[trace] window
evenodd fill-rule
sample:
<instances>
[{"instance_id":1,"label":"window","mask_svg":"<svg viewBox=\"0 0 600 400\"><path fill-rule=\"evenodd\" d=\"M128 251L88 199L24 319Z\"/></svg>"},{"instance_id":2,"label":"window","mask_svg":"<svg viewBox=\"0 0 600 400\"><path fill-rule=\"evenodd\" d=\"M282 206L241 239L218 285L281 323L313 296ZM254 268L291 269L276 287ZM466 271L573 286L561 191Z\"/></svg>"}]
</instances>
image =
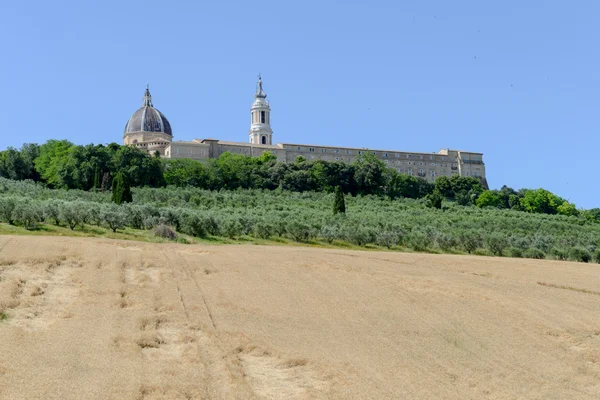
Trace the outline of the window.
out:
<instances>
[{"instance_id":1,"label":"window","mask_svg":"<svg viewBox=\"0 0 600 400\"><path fill-rule=\"evenodd\" d=\"M362 151L358 151L358 154L361 155L362 153Z\"/></svg>"},{"instance_id":2,"label":"window","mask_svg":"<svg viewBox=\"0 0 600 400\"><path fill-rule=\"evenodd\" d=\"M420 154L419 159L422 160L423 158L422 154L421 156Z\"/></svg>"},{"instance_id":3,"label":"window","mask_svg":"<svg viewBox=\"0 0 600 400\"><path fill-rule=\"evenodd\" d=\"M338 157L334 157L336 158L334 159L339 161L340 158Z\"/></svg>"},{"instance_id":4,"label":"window","mask_svg":"<svg viewBox=\"0 0 600 400\"><path fill-rule=\"evenodd\" d=\"M322 147L321 152L325 153L327 151L324 147L323 149Z\"/></svg>"},{"instance_id":5,"label":"window","mask_svg":"<svg viewBox=\"0 0 600 400\"><path fill-rule=\"evenodd\" d=\"M188 149L188 154L191 155L192 153L192 149L190 149L192 148Z\"/></svg>"},{"instance_id":6,"label":"window","mask_svg":"<svg viewBox=\"0 0 600 400\"><path fill-rule=\"evenodd\" d=\"M395 158L399 158L399 154L397 152L395 155Z\"/></svg>"},{"instance_id":7,"label":"window","mask_svg":"<svg viewBox=\"0 0 600 400\"><path fill-rule=\"evenodd\" d=\"M353 153L349 150L346 150L346 154L351 154Z\"/></svg>"},{"instance_id":8,"label":"window","mask_svg":"<svg viewBox=\"0 0 600 400\"><path fill-rule=\"evenodd\" d=\"M384 153L384 157L388 158L386 157L388 157L388 153Z\"/></svg>"},{"instance_id":9,"label":"window","mask_svg":"<svg viewBox=\"0 0 600 400\"><path fill-rule=\"evenodd\" d=\"M424 170L423 169L419 169L419 174L423 174L424 172Z\"/></svg>"},{"instance_id":10,"label":"window","mask_svg":"<svg viewBox=\"0 0 600 400\"><path fill-rule=\"evenodd\" d=\"M435 176L435 170L431 170L431 177L434 178Z\"/></svg>"},{"instance_id":11,"label":"window","mask_svg":"<svg viewBox=\"0 0 600 400\"><path fill-rule=\"evenodd\" d=\"M409 175L413 175L413 170L412 169L408 169L408 173Z\"/></svg>"},{"instance_id":12,"label":"window","mask_svg":"<svg viewBox=\"0 0 600 400\"><path fill-rule=\"evenodd\" d=\"M265 113L266 115L265 111L261 111L261 123L264 123L262 124L266 123L266 117Z\"/></svg>"},{"instance_id":13,"label":"window","mask_svg":"<svg viewBox=\"0 0 600 400\"><path fill-rule=\"evenodd\" d=\"M267 143L266 136L262 136L261 138L261 142L262 144L266 144Z\"/></svg>"},{"instance_id":14,"label":"window","mask_svg":"<svg viewBox=\"0 0 600 400\"><path fill-rule=\"evenodd\" d=\"M469 177L467 176L469 176L469 172L467 171L466 170L465 176Z\"/></svg>"},{"instance_id":15,"label":"window","mask_svg":"<svg viewBox=\"0 0 600 400\"><path fill-rule=\"evenodd\" d=\"M433 156L430 156L430 160L433 160Z\"/></svg>"},{"instance_id":16,"label":"window","mask_svg":"<svg viewBox=\"0 0 600 400\"><path fill-rule=\"evenodd\" d=\"M297 150L301 150L301 147L299 146L298 145Z\"/></svg>"},{"instance_id":17,"label":"window","mask_svg":"<svg viewBox=\"0 0 600 400\"><path fill-rule=\"evenodd\" d=\"M340 151L341 150L337 149L336 148L335 153L339 153Z\"/></svg>"},{"instance_id":18,"label":"window","mask_svg":"<svg viewBox=\"0 0 600 400\"><path fill-rule=\"evenodd\" d=\"M311 152L314 152L316 150L313 148L309 148L310 153Z\"/></svg>"}]
</instances>

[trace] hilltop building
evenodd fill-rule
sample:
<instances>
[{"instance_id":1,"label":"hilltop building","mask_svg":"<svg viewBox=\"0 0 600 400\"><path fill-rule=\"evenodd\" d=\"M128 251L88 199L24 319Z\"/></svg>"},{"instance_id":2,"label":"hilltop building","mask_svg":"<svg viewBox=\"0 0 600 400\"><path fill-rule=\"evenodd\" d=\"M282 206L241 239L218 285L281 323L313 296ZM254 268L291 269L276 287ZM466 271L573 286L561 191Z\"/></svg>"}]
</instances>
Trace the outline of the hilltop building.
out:
<instances>
[{"instance_id":1,"label":"hilltop building","mask_svg":"<svg viewBox=\"0 0 600 400\"><path fill-rule=\"evenodd\" d=\"M357 156L369 151L398 172L421 177L431 181L442 175L448 176L457 175L478 177L485 183L485 165L482 159L482 153L447 149L443 149L436 153L420 153L391 150L382 150L362 148L285 143L273 143L273 131L271 127L271 110L260 76L253 103L250 109L251 119L248 143L226 141L215 139L194 139L190 141L174 141L171 127L165 116L153 106L151 95L148 86L145 91L142 107L135 112L126 124L123 138L125 145L132 145L152 153L158 152L163 158L187 158L197 160L204 160L218 157L225 152L250 156L259 156L267 150L277 157L277 161L294 162L299 155L309 160L322 160L348 162L353 162Z\"/></svg>"}]
</instances>

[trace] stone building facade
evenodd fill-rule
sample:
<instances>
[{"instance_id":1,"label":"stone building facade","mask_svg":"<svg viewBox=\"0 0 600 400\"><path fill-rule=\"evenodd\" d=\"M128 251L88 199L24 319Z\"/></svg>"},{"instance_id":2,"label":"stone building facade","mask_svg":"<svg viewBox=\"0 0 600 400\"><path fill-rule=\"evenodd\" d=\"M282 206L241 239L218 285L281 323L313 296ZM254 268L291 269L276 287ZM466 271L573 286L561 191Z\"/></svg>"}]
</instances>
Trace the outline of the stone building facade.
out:
<instances>
[{"instance_id":1,"label":"stone building facade","mask_svg":"<svg viewBox=\"0 0 600 400\"><path fill-rule=\"evenodd\" d=\"M152 153L158 152L162 158L185 158L197 160L205 160L218 157L225 152L255 157L266 151L270 152L281 162L294 162L299 155L309 160L321 160L347 162L351 163L361 154L371 152L390 167L402 173L421 177L429 181L434 181L436 177L457 175L477 177L487 184L485 166L482 153L447 149L443 149L435 153L420 153L392 150L286 143L273 143L273 131L271 127L271 110L260 76L251 110L251 124L249 132L249 142L233 142L214 139L194 139L190 141L174 141L170 124L163 114L154 107L148 87L145 92L142 107L135 112L126 125L123 139L125 145L132 145Z\"/></svg>"}]
</instances>

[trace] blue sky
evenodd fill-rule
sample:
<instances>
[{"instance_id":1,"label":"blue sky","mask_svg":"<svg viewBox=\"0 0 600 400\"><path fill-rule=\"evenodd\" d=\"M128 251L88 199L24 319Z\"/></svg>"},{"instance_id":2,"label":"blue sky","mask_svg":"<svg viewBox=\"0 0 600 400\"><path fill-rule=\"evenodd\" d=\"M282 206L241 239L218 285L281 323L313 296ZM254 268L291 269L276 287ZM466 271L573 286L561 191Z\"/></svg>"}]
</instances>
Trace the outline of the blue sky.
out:
<instances>
[{"instance_id":1,"label":"blue sky","mask_svg":"<svg viewBox=\"0 0 600 400\"><path fill-rule=\"evenodd\" d=\"M600 191L596 182L599 118L598 92L600 88L597 17L600 13L600 3L591 1L424 1L257 1L58 1L5 1L0 12L0 111L4 130L0 138L0 148L31 142L42 143L51 138L66 138L78 144L121 142L123 129L130 115L141 105L145 83L149 82L155 105L171 121L176 141L210 137L234 141L246 141L257 74L262 72L265 89L271 102L274 141L432 152L447 148L484 152L489 185L495 189L505 184L515 188L546 188L585 208L600 207Z\"/></svg>"}]
</instances>

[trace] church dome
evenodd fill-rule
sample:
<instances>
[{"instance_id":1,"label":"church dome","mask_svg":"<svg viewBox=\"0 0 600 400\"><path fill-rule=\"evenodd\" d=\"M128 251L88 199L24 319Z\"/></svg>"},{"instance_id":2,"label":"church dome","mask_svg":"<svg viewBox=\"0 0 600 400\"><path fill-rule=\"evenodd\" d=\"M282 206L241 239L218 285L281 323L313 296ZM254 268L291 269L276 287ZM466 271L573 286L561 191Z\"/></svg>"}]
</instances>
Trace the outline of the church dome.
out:
<instances>
[{"instance_id":1,"label":"church dome","mask_svg":"<svg viewBox=\"0 0 600 400\"><path fill-rule=\"evenodd\" d=\"M166 118L160 111L153 107L152 100L148 87L147 86L145 93L142 107L135 112L126 124L124 134L142 132L152 132L163 133L172 136L172 130L169 122Z\"/></svg>"}]
</instances>

